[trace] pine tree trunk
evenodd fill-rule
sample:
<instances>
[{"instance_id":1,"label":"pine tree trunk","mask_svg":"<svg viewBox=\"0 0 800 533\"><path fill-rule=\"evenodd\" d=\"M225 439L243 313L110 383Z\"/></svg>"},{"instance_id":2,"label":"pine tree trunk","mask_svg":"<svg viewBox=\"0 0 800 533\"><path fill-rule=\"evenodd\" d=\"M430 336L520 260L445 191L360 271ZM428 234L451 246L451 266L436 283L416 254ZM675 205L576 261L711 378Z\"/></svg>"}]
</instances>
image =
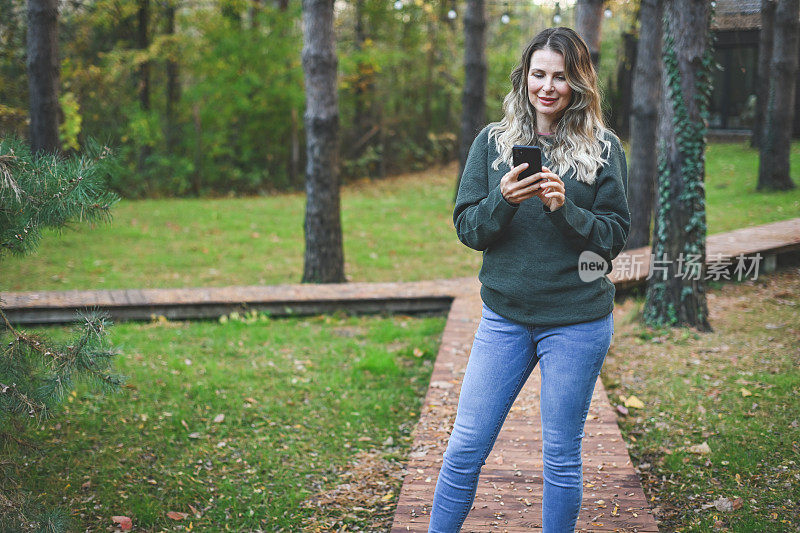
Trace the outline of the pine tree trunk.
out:
<instances>
[{"instance_id":1,"label":"pine tree trunk","mask_svg":"<svg viewBox=\"0 0 800 533\"><path fill-rule=\"evenodd\" d=\"M704 181L705 126L711 87L711 68L713 57L709 42L710 5L706 0L665 0L664 5L662 50L664 63L661 105L659 161L656 208L656 218L651 260L652 269L647 284L644 320L648 325L689 325L704 331L710 331L705 289L705 239L706 235Z\"/></svg>"},{"instance_id":2,"label":"pine tree trunk","mask_svg":"<svg viewBox=\"0 0 800 533\"><path fill-rule=\"evenodd\" d=\"M486 124L485 96L487 80L486 43L486 13L484 0L468 0L464 17L465 57L465 81L462 96L462 108L461 131L459 146L459 160L458 183L463 172L470 147L475 137ZM454 201L457 194L459 182L454 193Z\"/></svg>"},{"instance_id":3,"label":"pine tree trunk","mask_svg":"<svg viewBox=\"0 0 800 533\"><path fill-rule=\"evenodd\" d=\"M642 0L639 17L641 24L636 56L632 93L631 134L631 170L629 176L629 204L631 212L631 228L625 249L633 249L648 245L650 241L650 227L655 198L654 193L657 170L657 154L654 148L657 144L658 128L658 104L661 94L661 49L662 29L661 24L663 7L662 0Z\"/></svg>"},{"instance_id":4,"label":"pine tree trunk","mask_svg":"<svg viewBox=\"0 0 800 533\"><path fill-rule=\"evenodd\" d=\"M166 108L165 112L166 130L165 138L168 153L173 154L177 143L177 128L175 115L180 96L179 71L178 63L172 59L168 59L166 63ZM165 14L166 24L165 35L174 35L175 31L175 0L167 0Z\"/></svg>"},{"instance_id":5,"label":"pine tree trunk","mask_svg":"<svg viewBox=\"0 0 800 533\"><path fill-rule=\"evenodd\" d=\"M29 83L30 109L30 135L31 149L34 154L43 151L52 153L60 152L59 129L60 108L58 99L59 83L58 28L58 0L28 0L27 69Z\"/></svg>"},{"instance_id":6,"label":"pine tree trunk","mask_svg":"<svg viewBox=\"0 0 800 533\"><path fill-rule=\"evenodd\" d=\"M795 102L795 89L798 65L798 52L800 0L778 0L776 5L772 59L770 63L769 90L763 135L760 139L760 152L758 190L789 190L795 187L790 177L790 148Z\"/></svg>"},{"instance_id":7,"label":"pine tree trunk","mask_svg":"<svg viewBox=\"0 0 800 533\"><path fill-rule=\"evenodd\" d=\"M339 124L337 73L338 60L335 45L333 0L303 0L303 24L304 44L302 52L302 63L305 76L306 104L305 122L307 141L305 238L306 243L304 272L302 282L328 283L345 281L340 212L338 134Z\"/></svg>"},{"instance_id":8,"label":"pine tree trunk","mask_svg":"<svg viewBox=\"0 0 800 533\"><path fill-rule=\"evenodd\" d=\"M575 5L575 31L581 36L588 46L595 69L597 69L599 64L601 29L603 14L603 0L578 0Z\"/></svg>"},{"instance_id":9,"label":"pine tree trunk","mask_svg":"<svg viewBox=\"0 0 800 533\"><path fill-rule=\"evenodd\" d=\"M760 16L761 26L759 33L759 52L757 70L757 80L761 80L756 85L756 92L757 102L751 138L751 147L758 147L763 134L764 120L767 110L769 84L766 80L770 80L770 65L772 58L774 31L774 23L776 0L761 0L761 12Z\"/></svg>"}]
</instances>

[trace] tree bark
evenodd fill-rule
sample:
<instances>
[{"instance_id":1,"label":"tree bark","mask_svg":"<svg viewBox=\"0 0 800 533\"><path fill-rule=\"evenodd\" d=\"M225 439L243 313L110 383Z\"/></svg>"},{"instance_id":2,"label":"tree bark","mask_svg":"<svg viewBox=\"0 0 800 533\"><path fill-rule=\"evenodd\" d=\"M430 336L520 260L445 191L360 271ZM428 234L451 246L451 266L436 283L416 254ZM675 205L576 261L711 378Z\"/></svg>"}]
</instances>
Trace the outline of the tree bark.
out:
<instances>
[{"instance_id":1,"label":"tree bark","mask_svg":"<svg viewBox=\"0 0 800 533\"><path fill-rule=\"evenodd\" d=\"M710 9L707 0L664 0L662 52L664 63L661 105L659 161L656 217L651 259L651 272L647 283L644 322L656 326L690 325L704 331L710 331L705 288L705 241L706 234L704 180L705 124L711 89L711 67L713 60L709 43Z\"/></svg>"},{"instance_id":2,"label":"tree bark","mask_svg":"<svg viewBox=\"0 0 800 533\"><path fill-rule=\"evenodd\" d=\"M177 142L177 137L176 110L180 97L179 68L177 61L171 58L166 60L166 107L165 112L166 130L165 135L167 152L171 154L174 153ZM175 13L176 11L175 0L167 0L165 6L165 20L166 24L165 35L175 35Z\"/></svg>"},{"instance_id":3,"label":"tree bark","mask_svg":"<svg viewBox=\"0 0 800 533\"><path fill-rule=\"evenodd\" d=\"M799 26L800 0L778 0L776 5L772 59L770 63L769 90L763 133L760 139L760 152L758 190L788 190L796 187L790 177L790 163L789 159L793 119L795 108L795 89L798 65Z\"/></svg>"},{"instance_id":4,"label":"tree bark","mask_svg":"<svg viewBox=\"0 0 800 533\"><path fill-rule=\"evenodd\" d=\"M759 53L757 69L757 75L756 94L757 102L751 138L751 147L758 147L763 133L764 119L766 115L769 91L770 67L772 57L776 0L761 0L761 12L760 16L761 26L759 33Z\"/></svg>"},{"instance_id":5,"label":"tree bark","mask_svg":"<svg viewBox=\"0 0 800 533\"><path fill-rule=\"evenodd\" d=\"M307 138L306 190L307 198L304 229L306 242L304 271L302 282L328 283L345 281L340 210L339 171L339 121L337 75L338 60L335 45L333 0L303 0L303 26L304 44L302 52L302 61L305 77L306 99L306 111L304 116Z\"/></svg>"},{"instance_id":6,"label":"tree bark","mask_svg":"<svg viewBox=\"0 0 800 533\"><path fill-rule=\"evenodd\" d=\"M58 0L28 0L27 69L29 83L30 113L30 135L31 149L34 154L41 152L60 153L59 122L61 114L58 97L60 72L58 50Z\"/></svg>"},{"instance_id":7,"label":"tree bark","mask_svg":"<svg viewBox=\"0 0 800 533\"><path fill-rule=\"evenodd\" d=\"M575 5L575 30L583 39L589 48L593 64L597 70L599 63L601 31L603 12L603 0L578 0Z\"/></svg>"},{"instance_id":8,"label":"tree bark","mask_svg":"<svg viewBox=\"0 0 800 533\"><path fill-rule=\"evenodd\" d=\"M487 80L486 41L486 10L484 0L468 0L464 18L465 56L465 79L462 97L462 108L461 131L459 146L459 165L458 178L454 195L454 202L457 193L461 175L464 169L469 150L474 139L486 123L485 96Z\"/></svg>"},{"instance_id":9,"label":"tree bark","mask_svg":"<svg viewBox=\"0 0 800 533\"><path fill-rule=\"evenodd\" d=\"M637 49L632 92L631 135L631 165L629 177L629 204L631 211L631 228L625 249L633 249L649 245L650 240L650 227L655 198L654 193L657 170L657 155L656 151L658 132L658 105L661 95L661 59L662 19L663 5L662 0L642 0L639 13L640 31Z\"/></svg>"}]
</instances>

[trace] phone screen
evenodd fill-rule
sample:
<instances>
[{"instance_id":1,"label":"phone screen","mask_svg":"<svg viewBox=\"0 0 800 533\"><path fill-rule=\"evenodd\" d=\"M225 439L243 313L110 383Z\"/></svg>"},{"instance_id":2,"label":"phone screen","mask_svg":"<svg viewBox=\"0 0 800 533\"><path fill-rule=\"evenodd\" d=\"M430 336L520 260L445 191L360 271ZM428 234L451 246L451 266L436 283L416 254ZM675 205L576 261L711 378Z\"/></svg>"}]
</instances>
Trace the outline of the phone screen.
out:
<instances>
[{"instance_id":1,"label":"phone screen","mask_svg":"<svg viewBox=\"0 0 800 533\"><path fill-rule=\"evenodd\" d=\"M513 166L515 167L523 163L527 163L530 165L518 175L517 180L521 180L541 171L542 167L541 156L541 148L537 146L517 145L513 145L512 152Z\"/></svg>"}]
</instances>

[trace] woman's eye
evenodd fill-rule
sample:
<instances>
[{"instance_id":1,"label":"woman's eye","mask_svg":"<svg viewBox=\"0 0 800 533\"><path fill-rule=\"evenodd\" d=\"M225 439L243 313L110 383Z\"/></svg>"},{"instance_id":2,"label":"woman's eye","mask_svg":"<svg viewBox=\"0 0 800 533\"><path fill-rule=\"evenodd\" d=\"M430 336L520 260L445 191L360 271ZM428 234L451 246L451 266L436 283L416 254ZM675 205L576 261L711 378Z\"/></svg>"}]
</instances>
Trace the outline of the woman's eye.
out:
<instances>
[{"instance_id":1,"label":"woman's eye","mask_svg":"<svg viewBox=\"0 0 800 533\"><path fill-rule=\"evenodd\" d=\"M544 76L543 75L539 73L533 73L532 76L536 78L540 78Z\"/></svg>"},{"instance_id":2,"label":"woman's eye","mask_svg":"<svg viewBox=\"0 0 800 533\"><path fill-rule=\"evenodd\" d=\"M558 76L557 79L561 81L565 81L567 79L563 76Z\"/></svg>"}]
</instances>

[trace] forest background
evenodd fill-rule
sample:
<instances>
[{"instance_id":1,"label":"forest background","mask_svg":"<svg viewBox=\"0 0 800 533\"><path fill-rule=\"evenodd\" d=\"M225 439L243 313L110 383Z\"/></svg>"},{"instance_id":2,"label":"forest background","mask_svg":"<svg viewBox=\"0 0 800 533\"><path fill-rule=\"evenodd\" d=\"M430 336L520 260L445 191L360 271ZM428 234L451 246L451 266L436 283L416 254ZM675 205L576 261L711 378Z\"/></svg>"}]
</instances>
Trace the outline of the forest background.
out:
<instances>
[{"instance_id":1,"label":"forest background","mask_svg":"<svg viewBox=\"0 0 800 533\"><path fill-rule=\"evenodd\" d=\"M304 87L301 61L302 21L301 2L230 0L65 0L60 3L59 27L61 138L63 149L77 153L90 137L111 145L120 157L121 171L112 177L111 188L124 197L251 195L303 190L305 179ZM456 159L464 77L463 56L462 5L451 0L358 0L336 2L336 15L342 183L364 177L379 178ZM574 13L571 3L512 1L487 2L487 121L500 120L502 99L510 87L509 75L528 39L560 18L560 25L573 25ZM25 62L26 13L23 1L0 0L0 136L27 133L29 96ZM623 33L635 30L637 1L615 0L606 3L599 71L609 125L615 126L616 77L623 55Z\"/></svg>"}]
</instances>

